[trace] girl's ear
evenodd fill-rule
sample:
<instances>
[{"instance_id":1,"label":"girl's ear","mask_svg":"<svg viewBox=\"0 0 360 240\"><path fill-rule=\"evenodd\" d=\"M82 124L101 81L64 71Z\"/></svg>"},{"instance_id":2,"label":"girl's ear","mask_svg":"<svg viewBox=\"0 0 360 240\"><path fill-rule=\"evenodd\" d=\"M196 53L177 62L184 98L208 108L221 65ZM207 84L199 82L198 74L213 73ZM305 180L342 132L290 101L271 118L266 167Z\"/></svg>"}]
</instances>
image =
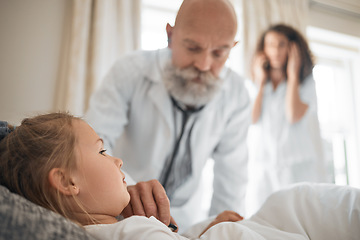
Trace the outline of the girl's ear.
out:
<instances>
[{"instance_id":1,"label":"girl's ear","mask_svg":"<svg viewBox=\"0 0 360 240\"><path fill-rule=\"evenodd\" d=\"M70 180L67 176L65 170L60 168L54 168L50 170L48 177L51 186L53 187L65 195L75 195L79 194L79 188L73 183Z\"/></svg>"}]
</instances>

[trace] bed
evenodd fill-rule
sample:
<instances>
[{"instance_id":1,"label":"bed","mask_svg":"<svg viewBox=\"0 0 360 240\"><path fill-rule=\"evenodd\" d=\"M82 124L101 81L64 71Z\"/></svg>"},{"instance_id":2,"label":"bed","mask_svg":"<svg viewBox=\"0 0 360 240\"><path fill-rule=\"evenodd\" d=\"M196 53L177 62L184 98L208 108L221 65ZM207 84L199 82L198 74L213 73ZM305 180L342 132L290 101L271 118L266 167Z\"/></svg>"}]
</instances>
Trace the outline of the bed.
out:
<instances>
[{"instance_id":1,"label":"bed","mask_svg":"<svg viewBox=\"0 0 360 240\"><path fill-rule=\"evenodd\" d=\"M309 239L328 240L332 239L351 240L360 240L360 189L347 186L339 186L332 184L298 183L275 193L270 196L259 210L251 218L235 223L224 223L216 225L203 235L205 239L230 239L245 240L254 239L258 240L267 239ZM210 219L191 227L184 235L190 238L198 235L202 230L212 220Z\"/></svg>"},{"instance_id":2,"label":"bed","mask_svg":"<svg viewBox=\"0 0 360 240\"><path fill-rule=\"evenodd\" d=\"M339 186L328 184L299 183L275 193L270 196L260 210L248 219L232 223L226 222L218 224L209 229L201 238L209 240L240 239L254 239L258 240L269 239L295 239L300 240L309 239L330 240L328 239L360 240L360 189L347 186ZM23 198L10 192L4 187L0 185L0 239L95 239L81 228L57 214L35 205ZM195 240L213 218L209 218L186 231L182 236Z\"/></svg>"}]
</instances>

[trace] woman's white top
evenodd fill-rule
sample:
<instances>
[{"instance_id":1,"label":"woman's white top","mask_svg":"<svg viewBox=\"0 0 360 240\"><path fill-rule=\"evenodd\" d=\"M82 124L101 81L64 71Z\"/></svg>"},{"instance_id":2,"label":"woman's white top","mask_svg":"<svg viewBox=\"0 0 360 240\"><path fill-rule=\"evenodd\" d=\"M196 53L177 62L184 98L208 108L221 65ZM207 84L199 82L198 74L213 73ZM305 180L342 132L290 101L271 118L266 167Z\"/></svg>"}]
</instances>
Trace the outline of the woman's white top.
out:
<instances>
[{"instance_id":1,"label":"woman's white top","mask_svg":"<svg viewBox=\"0 0 360 240\"><path fill-rule=\"evenodd\" d=\"M308 108L301 120L295 123L291 123L286 119L285 110L286 105L285 100L287 85L286 81L281 82L275 90L270 80L266 83L264 88L261 115L258 121L252 125L249 131L249 185L247 195L247 213L251 214L256 211L271 193L284 187L292 183L303 181L322 182L326 182L326 169L324 161L321 136L317 114L317 99L315 85L312 75L309 75L299 87L299 94L302 102L308 105Z\"/></svg>"}]
</instances>

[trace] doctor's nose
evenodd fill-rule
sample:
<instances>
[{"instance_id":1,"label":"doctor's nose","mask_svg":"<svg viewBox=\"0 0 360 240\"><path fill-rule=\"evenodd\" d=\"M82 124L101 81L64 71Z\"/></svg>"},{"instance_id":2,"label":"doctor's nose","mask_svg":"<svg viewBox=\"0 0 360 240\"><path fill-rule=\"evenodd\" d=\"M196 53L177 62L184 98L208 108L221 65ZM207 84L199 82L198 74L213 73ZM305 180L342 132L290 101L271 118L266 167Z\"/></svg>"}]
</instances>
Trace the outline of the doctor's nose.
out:
<instances>
[{"instance_id":1,"label":"doctor's nose","mask_svg":"<svg viewBox=\"0 0 360 240\"><path fill-rule=\"evenodd\" d=\"M194 67L198 70L202 72L210 71L212 63L213 60L211 54L207 53L208 52L204 52L202 53L201 53L197 56L194 62Z\"/></svg>"}]
</instances>

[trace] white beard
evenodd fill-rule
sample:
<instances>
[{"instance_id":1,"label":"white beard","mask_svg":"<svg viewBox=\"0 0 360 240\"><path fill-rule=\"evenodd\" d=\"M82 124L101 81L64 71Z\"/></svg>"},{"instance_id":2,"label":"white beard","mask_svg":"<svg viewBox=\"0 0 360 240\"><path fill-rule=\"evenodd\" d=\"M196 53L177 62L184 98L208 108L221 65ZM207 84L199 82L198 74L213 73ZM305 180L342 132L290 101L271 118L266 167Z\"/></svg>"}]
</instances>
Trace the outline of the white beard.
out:
<instances>
[{"instance_id":1,"label":"white beard","mask_svg":"<svg viewBox=\"0 0 360 240\"><path fill-rule=\"evenodd\" d=\"M219 90L223 82L223 80L214 76L211 72L201 72L197 70L193 67L190 67L183 69L178 68L172 65L171 61L165 66L164 75L164 84L169 93L173 97L178 101L188 106L198 107L207 104L214 96ZM201 79L201 83L195 82L192 80L198 77Z\"/></svg>"}]
</instances>

